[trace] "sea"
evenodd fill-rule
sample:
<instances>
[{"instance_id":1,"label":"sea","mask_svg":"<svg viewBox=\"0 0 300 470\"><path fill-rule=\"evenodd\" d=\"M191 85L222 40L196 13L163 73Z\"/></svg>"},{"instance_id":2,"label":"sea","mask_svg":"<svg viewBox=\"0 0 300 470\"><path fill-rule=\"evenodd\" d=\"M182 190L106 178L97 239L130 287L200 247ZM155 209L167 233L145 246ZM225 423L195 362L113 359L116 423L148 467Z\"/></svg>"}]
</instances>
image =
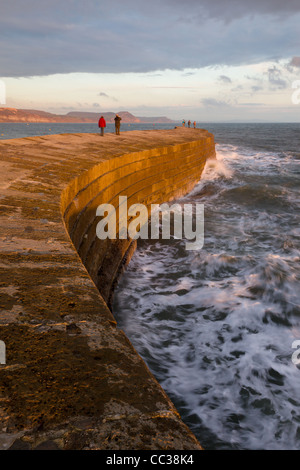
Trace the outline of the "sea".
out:
<instances>
[{"instance_id":1,"label":"sea","mask_svg":"<svg viewBox=\"0 0 300 470\"><path fill-rule=\"evenodd\" d=\"M214 133L216 145L216 159L207 161L202 177L189 194L171 204L204 204L204 245L199 250L186 250L186 240L173 237L168 240L138 240L138 246L115 291L112 308L119 328L123 330L176 407L184 421L206 450L296 450L300 448L300 250L299 204L300 160L300 123L203 123L196 125ZM0 139L13 138L53 133L98 132L96 125L90 124L0 124ZM173 124L140 124L122 125L121 130L172 128Z\"/></svg>"}]
</instances>

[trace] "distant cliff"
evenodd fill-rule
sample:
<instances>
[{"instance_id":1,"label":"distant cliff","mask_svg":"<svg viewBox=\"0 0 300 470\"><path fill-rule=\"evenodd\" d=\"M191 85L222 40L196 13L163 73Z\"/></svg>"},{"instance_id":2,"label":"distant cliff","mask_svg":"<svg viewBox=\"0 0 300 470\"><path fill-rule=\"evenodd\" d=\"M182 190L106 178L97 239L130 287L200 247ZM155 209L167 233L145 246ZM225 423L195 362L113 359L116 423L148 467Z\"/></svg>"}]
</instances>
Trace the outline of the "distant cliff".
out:
<instances>
[{"instance_id":1,"label":"distant cliff","mask_svg":"<svg viewBox=\"0 0 300 470\"><path fill-rule=\"evenodd\" d=\"M17 123L23 122L50 123L97 123L100 115L103 115L107 123L113 123L116 113L112 112L101 113L87 112L70 112L65 115L54 114L38 110L9 108L0 108L0 123L6 122ZM170 123L175 122L170 119L165 117L137 117L126 111L118 112L124 123Z\"/></svg>"},{"instance_id":2,"label":"distant cliff","mask_svg":"<svg viewBox=\"0 0 300 470\"><path fill-rule=\"evenodd\" d=\"M70 118L72 117L58 115L38 110L32 110L9 108L0 108L0 122L16 122L14 123L23 122L34 122L38 123L59 122L82 122L77 118Z\"/></svg>"}]
</instances>

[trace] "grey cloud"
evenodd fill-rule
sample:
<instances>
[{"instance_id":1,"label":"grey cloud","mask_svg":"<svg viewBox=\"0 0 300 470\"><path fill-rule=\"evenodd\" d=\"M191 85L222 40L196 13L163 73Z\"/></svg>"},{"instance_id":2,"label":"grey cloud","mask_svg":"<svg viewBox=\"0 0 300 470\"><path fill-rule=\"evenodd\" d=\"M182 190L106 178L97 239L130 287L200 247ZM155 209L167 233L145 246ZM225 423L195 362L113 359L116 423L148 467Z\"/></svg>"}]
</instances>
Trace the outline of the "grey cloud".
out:
<instances>
[{"instance_id":1,"label":"grey cloud","mask_svg":"<svg viewBox=\"0 0 300 470\"><path fill-rule=\"evenodd\" d=\"M161 73L152 73L154 74L149 74L149 77L154 77L152 78L156 77L160 77L164 75Z\"/></svg>"},{"instance_id":2,"label":"grey cloud","mask_svg":"<svg viewBox=\"0 0 300 470\"><path fill-rule=\"evenodd\" d=\"M232 92L235 92L243 90L244 86L243 88L243 85L238 85L231 89Z\"/></svg>"},{"instance_id":3,"label":"grey cloud","mask_svg":"<svg viewBox=\"0 0 300 470\"><path fill-rule=\"evenodd\" d=\"M251 0L251 2L247 0L190 0L188 3L189 7L187 11L192 10L196 11L201 16L222 19L229 21L246 16L262 15L288 16L294 13L300 12L300 5L298 0L288 0L286 3L281 0ZM166 0L171 6L182 4L182 0Z\"/></svg>"},{"instance_id":4,"label":"grey cloud","mask_svg":"<svg viewBox=\"0 0 300 470\"><path fill-rule=\"evenodd\" d=\"M249 107L256 106L265 106L265 103L257 102L242 102L238 104L241 106L251 106Z\"/></svg>"},{"instance_id":5,"label":"grey cloud","mask_svg":"<svg viewBox=\"0 0 300 470\"><path fill-rule=\"evenodd\" d=\"M268 68L268 78L269 82L273 88L274 89L283 89L287 88L288 84L282 77L281 75L281 71L275 66Z\"/></svg>"},{"instance_id":6,"label":"grey cloud","mask_svg":"<svg viewBox=\"0 0 300 470\"><path fill-rule=\"evenodd\" d=\"M220 75L219 78L220 81L226 84L231 84L232 82L232 80L230 79L231 78L225 75Z\"/></svg>"},{"instance_id":7,"label":"grey cloud","mask_svg":"<svg viewBox=\"0 0 300 470\"><path fill-rule=\"evenodd\" d=\"M263 86L257 85L253 85L251 88L252 92L256 93L257 92L263 89Z\"/></svg>"},{"instance_id":8,"label":"grey cloud","mask_svg":"<svg viewBox=\"0 0 300 470\"><path fill-rule=\"evenodd\" d=\"M205 98L201 100L201 101L204 106L213 107L226 107L231 106L226 102L221 100L217 100L213 98Z\"/></svg>"},{"instance_id":9,"label":"grey cloud","mask_svg":"<svg viewBox=\"0 0 300 470\"><path fill-rule=\"evenodd\" d=\"M165 89L190 89L194 90L195 88L196 87L184 86L152 86L149 88Z\"/></svg>"},{"instance_id":10,"label":"grey cloud","mask_svg":"<svg viewBox=\"0 0 300 470\"><path fill-rule=\"evenodd\" d=\"M110 99L114 101L119 101L114 97L110 96L103 92L101 92L97 95L99 96Z\"/></svg>"}]
</instances>

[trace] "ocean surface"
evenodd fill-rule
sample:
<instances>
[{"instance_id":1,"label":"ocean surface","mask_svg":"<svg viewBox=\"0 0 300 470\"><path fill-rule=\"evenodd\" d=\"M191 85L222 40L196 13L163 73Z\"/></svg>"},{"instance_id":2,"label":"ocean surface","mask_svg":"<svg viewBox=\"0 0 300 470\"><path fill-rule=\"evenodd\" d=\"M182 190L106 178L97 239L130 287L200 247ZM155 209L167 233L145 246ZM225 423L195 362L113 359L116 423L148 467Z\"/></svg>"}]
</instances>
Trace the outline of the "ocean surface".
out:
<instances>
[{"instance_id":1,"label":"ocean surface","mask_svg":"<svg viewBox=\"0 0 300 470\"><path fill-rule=\"evenodd\" d=\"M202 123L197 126L207 129L215 135L217 159L208 161L200 181L191 193L175 202L180 204L193 203L204 204L205 233L203 249L196 251L186 251L184 239L158 240L138 240L138 247L115 292L113 310L119 328L124 330L134 346L174 403L183 419L206 449L300 449L300 365L293 362L292 355L298 350L292 347L295 340L300 341L300 290L299 286L300 236L299 217L300 147L300 124L222 124ZM0 124L0 139L59 133L98 132L97 125L90 124ZM173 128L174 124L157 125L145 124L123 124L120 130ZM113 132L113 125L108 125L107 132Z\"/></svg>"},{"instance_id":2,"label":"ocean surface","mask_svg":"<svg viewBox=\"0 0 300 470\"><path fill-rule=\"evenodd\" d=\"M58 134L63 133L99 133L99 129L97 123L0 123L0 140L27 137ZM181 125L180 123L160 124L152 124L148 123L144 124L139 123L137 124L121 123L121 132L140 129L140 130L155 129L172 129L176 125ZM114 132L115 130L114 123L108 123L105 132Z\"/></svg>"},{"instance_id":3,"label":"ocean surface","mask_svg":"<svg viewBox=\"0 0 300 470\"><path fill-rule=\"evenodd\" d=\"M119 328L123 329L179 411L183 419L206 449L264 449L291 450L300 448L300 366L292 362L293 342L300 339L300 251L299 202L300 164L300 124L238 124L200 124L215 134L217 160L207 162L203 176L193 191L177 203L204 203L205 225L204 247L198 251L186 251L184 239L150 241L142 240L116 290L113 309Z\"/></svg>"}]
</instances>

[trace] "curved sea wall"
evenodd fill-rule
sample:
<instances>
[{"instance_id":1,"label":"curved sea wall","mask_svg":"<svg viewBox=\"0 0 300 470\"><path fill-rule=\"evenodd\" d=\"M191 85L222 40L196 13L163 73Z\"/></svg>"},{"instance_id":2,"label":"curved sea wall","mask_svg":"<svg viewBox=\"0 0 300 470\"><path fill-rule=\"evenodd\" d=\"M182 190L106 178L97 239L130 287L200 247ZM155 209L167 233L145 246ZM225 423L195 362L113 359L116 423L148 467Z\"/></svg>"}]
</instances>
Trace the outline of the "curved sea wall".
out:
<instances>
[{"instance_id":1,"label":"curved sea wall","mask_svg":"<svg viewBox=\"0 0 300 470\"><path fill-rule=\"evenodd\" d=\"M101 240L96 236L97 206L107 202L118 208L119 196L127 196L128 206L140 202L147 206L169 201L189 192L200 178L207 158L215 157L214 137L205 130L174 129L165 131L135 131L101 137L95 134L69 134L9 140L0 142L1 174L0 178L1 196L0 264L1 275L0 339L6 346L5 364L0 365L0 449L201 449L200 444L182 421L176 409L122 331L118 329L109 307L114 285L121 271L132 255L136 244L129 239Z\"/></svg>"}]
</instances>

